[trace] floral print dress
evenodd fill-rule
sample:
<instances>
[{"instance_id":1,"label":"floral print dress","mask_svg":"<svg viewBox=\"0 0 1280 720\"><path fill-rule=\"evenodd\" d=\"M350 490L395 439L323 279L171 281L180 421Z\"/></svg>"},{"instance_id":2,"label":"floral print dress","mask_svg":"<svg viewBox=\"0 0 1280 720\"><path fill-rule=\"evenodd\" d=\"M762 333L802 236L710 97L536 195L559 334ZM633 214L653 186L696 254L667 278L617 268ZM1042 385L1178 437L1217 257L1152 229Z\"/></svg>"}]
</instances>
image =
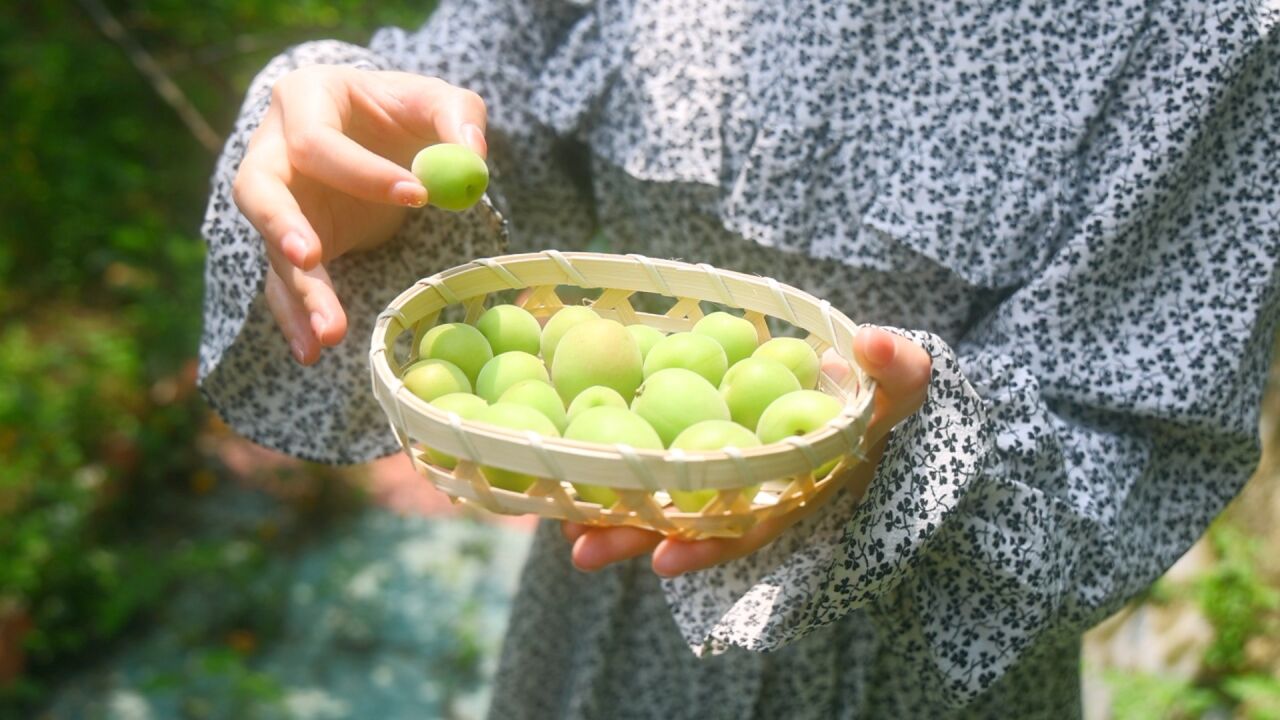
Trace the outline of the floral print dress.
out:
<instances>
[{"instance_id":1,"label":"floral print dress","mask_svg":"<svg viewBox=\"0 0 1280 720\"><path fill-rule=\"evenodd\" d=\"M618 251L676 257L774 277L829 299L857 321L896 327L929 350L935 367L925 407L898 427L863 499L841 496L753 556L673 580L658 580L641 559L589 575L575 571L555 522L540 525L515 605L490 712L494 718L819 718L1066 717L1078 714L1080 634L1148 585L1188 547L1244 483L1259 459L1257 414L1276 324L1280 235L1280 36L1275 8L1256 2L1016 1L986 3L630 0L445 0L420 31L379 31L367 48L336 42L308 42L275 59L254 82L215 175L204 231L209 247L201 380L207 398L234 428L263 445L324 462L360 462L398 450L368 389L365 349L376 313L414 280L475 257L546 248L579 249L601 235ZM276 79L294 68L319 63L435 74L481 94L488 101L493 182L487 203L463 214L416 210L391 244L329 265L350 319L349 339L310 369L295 365L264 304L262 241L230 201L230 182Z\"/></svg>"}]
</instances>

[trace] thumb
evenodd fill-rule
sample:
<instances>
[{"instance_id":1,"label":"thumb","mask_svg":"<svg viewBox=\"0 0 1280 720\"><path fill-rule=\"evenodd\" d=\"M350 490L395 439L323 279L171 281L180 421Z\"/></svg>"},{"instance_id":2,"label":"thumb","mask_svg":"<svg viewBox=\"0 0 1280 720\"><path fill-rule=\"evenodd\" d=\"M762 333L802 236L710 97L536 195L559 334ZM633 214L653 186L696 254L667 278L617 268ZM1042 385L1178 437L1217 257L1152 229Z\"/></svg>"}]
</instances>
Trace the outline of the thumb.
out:
<instances>
[{"instance_id":1,"label":"thumb","mask_svg":"<svg viewBox=\"0 0 1280 720\"><path fill-rule=\"evenodd\" d=\"M876 441L899 422L919 409L925 399L931 374L931 358L927 351L911 340L875 327L865 326L858 331L853 340L854 355L857 362L877 383L874 413L870 433Z\"/></svg>"}]
</instances>

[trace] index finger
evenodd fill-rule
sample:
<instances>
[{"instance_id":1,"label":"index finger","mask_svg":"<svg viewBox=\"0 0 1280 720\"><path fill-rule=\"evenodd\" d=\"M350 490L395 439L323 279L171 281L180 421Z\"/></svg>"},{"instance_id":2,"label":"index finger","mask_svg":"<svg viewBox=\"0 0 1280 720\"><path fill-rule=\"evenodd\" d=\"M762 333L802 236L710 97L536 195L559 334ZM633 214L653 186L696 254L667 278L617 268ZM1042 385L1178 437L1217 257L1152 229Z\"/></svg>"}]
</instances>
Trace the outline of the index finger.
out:
<instances>
[{"instance_id":1,"label":"index finger","mask_svg":"<svg viewBox=\"0 0 1280 720\"><path fill-rule=\"evenodd\" d=\"M428 143L445 142L465 145L483 157L487 157L487 143L484 136L487 126L487 108L482 98L475 92L452 85L438 78L402 72L381 72L374 75L386 82L366 83L365 90L377 98L390 119Z\"/></svg>"}]
</instances>

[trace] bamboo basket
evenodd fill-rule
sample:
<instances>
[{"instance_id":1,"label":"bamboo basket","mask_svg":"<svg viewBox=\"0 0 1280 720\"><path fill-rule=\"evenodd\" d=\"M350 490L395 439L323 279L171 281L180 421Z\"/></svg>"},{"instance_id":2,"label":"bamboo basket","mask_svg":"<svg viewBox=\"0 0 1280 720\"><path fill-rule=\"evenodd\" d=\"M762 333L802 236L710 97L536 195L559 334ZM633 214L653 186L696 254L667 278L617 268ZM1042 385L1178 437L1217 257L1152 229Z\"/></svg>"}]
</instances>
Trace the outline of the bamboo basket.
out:
<instances>
[{"instance_id":1,"label":"bamboo basket","mask_svg":"<svg viewBox=\"0 0 1280 720\"><path fill-rule=\"evenodd\" d=\"M369 358L374 393L402 447L419 471L456 502L475 504L497 513L538 515L600 526L634 526L685 539L740 536L760 521L828 498L853 466L865 459L863 438L873 409L873 382L852 359L852 341L857 325L827 302L775 280L699 265L642 256L550 251L480 259L421 280L396 298L376 321ZM689 330L703 315L701 300L740 309L756 328L762 343L771 336L766 315L783 320L808 333L806 340L819 354L832 347L852 368L840 382L822 372L817 388L844 401L843 412L818 431L761 447L702 452L645 450L551 438L470 421L433 407L408 391L400 379L403 369L416 358L397 359L396 345L412 332L412 348L450 305L462 305L469 324L479 318L491 293L527 289L519 304L541 320L565 306L556 291L561 285L602 290L591 306L599 315L627 324L644 323L666 332ZM524 473L540 478L523 493L491 487L479 471L480 464ZM698 513L679 512L671 503L667 490L719 490L714 499ZM620 500L609 508L579 499L570 480L613 488ZM677 299L666 314L638 312L630 300L638 293L653 293ZM433 464L424 450L428 446L458 458L453 471ZM824 477L815 477L815 470L838 458L839 462ZM761 491L746 498L740 488L760 483Z\"/></svg>"}]
</instances>

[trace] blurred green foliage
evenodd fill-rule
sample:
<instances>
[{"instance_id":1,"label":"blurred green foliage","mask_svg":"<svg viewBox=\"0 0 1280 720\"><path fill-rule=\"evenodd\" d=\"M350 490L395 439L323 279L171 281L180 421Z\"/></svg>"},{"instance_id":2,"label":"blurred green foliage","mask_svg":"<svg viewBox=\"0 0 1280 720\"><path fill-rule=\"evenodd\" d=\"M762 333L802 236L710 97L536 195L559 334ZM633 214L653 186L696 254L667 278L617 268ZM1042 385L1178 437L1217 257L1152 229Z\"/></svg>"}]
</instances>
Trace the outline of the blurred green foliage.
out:
<instances>
[{"instance_id":1,"label":"blurred green foliage","mask_svg":"<svg viewBox=\"0 0 1280 720\"><path fill-rule=\"evenodd\" d=\"M203 247L197 233L213 159L114 42L107 40L79 3L55 2L0 4L0 168L0 378L0 643L8 620L21 617L27 672L0 692L0 711L37 704L53 676L107 646L164 601L173 583L200 575L203 583L250 584L227 570L220 548L187 537L173 507L198 496L209 474L196 442L207 415L191 384L199 328ZM290 44L321 37L362 41L374 27L416 25L427 17L431 2L213 0L205 3L115 0L105 5L137 43L149 52L217 131L229 129L249 80L268 59ZM1234 710L1241 718L1280 718L1280 681L1246 654L1248 643L1277 634L1277 590L1257 573L1257 544L1224 524L1212 536L1220 562L1207 576L1173 595L1195 601L1217 631L1201 676L1188 683L1141 675L1115 675L1115 716L1121 718L1197 717L1209 711ZM198 667L231 680L246 702L278 695L272 681L248 668L234 648L201 654ZM270 636L269 617L228 617L217 626L250 627L258 638ZM458 667L471 667L472 644L460 643ZM156 682L189 683L179 675ZM252 562L235 572L253 573Z\"/></svg>"},{"instance_id":2,"label":"blurred green foliage","mask_svg":"<svg viewBox=\"0 0 1280 720\"><path fill-rule=\"evenodd\" d=\"M1188 602L1210 622L1214 637L1202 656L1200 672L1189 680L1137 673L1112 672L1107 675L1115 693L1112 708L1116 720L1179 720L1215 716L1244 718L1248 720L1280 720L1280 681L1271 666L1277 659L1274 644L1280 642L1280 587L1262 571L1261 557L1264 549L1260 540L1232 524L1229 516L1215 523L1209 533L1209 542L1217 561L1190 583L1177 584L1162 578L1147 601L1162 604ZM1264 649L1250 653L1251 646Z\"/></svg>"},{"instance_id":3,"label":"blurred green foliage","mask_svg":"<svg viewBox=\"0 0 1280 720\"><path fill-rule=\"evenodd\" d=\"M431 3L346 0L276 3L263 0L63 2L0 4L0 168L0 342L0 661L21 626L25 673L0 691L0 706L37 700L53 673L118 637L161 600L174 581L211 568L191 554L199 549L173 542L169 507L196 497L209 472L195 441L208 419L192 382L201 315L203 244L197 235L214 158L113 41L108 40L86 9L102 6L178 85L195 109L220 133L230 129L249 79L272 55L302 40L327 37L364 41L372 29L386 25L414 26L426 19Z\"/></svg>"}]
</instances>

